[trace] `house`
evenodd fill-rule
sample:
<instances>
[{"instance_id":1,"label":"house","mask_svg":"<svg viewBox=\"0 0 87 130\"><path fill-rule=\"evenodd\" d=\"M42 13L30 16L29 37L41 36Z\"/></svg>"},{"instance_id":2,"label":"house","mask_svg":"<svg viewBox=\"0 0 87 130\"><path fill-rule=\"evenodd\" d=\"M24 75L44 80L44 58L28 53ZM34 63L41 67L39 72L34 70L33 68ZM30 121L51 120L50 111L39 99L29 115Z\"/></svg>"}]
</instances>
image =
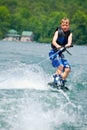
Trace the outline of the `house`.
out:
<instances>
[{"instance_id":1,"label":"house","mask_svg":"<svg viewBox=\"0 0 87 130\"><path fill-rule=\"evenodd\" d=\"M29 42L33 41L33 36L34 36L32 31L23 31L21 37L20 41L23 42Z\"/></svg>"},{"instance_id":2,"label":"house","mask_svg":"<svg viewBox=\"0 0 87 130\"><path fill-rule=\"evenodd\" d=\"M9 30L5 38L5 40L12 41L19 41L20 37L20 35L18 34L16 30L12 29L10 30Z\"/></svg>"}]
</instances>

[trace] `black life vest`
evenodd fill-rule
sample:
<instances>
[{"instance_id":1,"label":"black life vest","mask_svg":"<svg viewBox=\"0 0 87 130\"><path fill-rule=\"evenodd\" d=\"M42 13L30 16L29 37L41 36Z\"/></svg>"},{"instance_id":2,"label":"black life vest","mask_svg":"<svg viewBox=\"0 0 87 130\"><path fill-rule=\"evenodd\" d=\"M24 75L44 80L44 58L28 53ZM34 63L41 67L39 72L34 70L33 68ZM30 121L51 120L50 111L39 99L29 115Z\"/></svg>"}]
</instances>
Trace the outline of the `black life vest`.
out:
<instances>
[{"instance_id":1,"label":"black life vest","mask_svg":"<svg viewBox=\"0 0 87 130\"><path fill-rule=\"evenodd\" d=\"M63 31L61 27L57 27L55 31L55 32L58 31L58 37L56 41L59 45L64 46L67 44L69 35L70 35L70 30L69 30L65 32ZM51 46L53 49L57 49L56 48L52 43Z\"/></svg>"}]
</instances>

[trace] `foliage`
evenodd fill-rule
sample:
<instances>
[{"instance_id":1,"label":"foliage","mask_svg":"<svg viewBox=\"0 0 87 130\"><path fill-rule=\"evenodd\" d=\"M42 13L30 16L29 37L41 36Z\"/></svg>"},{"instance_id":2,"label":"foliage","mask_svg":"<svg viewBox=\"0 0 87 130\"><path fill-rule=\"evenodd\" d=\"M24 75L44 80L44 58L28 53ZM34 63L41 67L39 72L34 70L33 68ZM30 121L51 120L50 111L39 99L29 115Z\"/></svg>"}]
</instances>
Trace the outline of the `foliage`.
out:
<instances>
[{"instance_id":1,"label":"foliage","mask_svg":"<svg viewBox=\"0 0 87 130\"><path fill-rule=\"evenodd\" d=\"M86 31L87 33L87 8L86 10L87 1L85 0L84 1L84 2L81 0L78 1L74 0L67 1L69 0L48 0L49 1L43 0L21 0L0 0L0 39L2 39L4 37L8 30L12 29L16 29L20 34L25 30L29 30L34 32L34 37L35 41L40 42L51 42L54 32L57 26L59 26L61 18L66 17L70 18L71 22L71 29L73 33L73 43L76 44L87 44Z\"/></svg>"},{"instance_id":2,"label":"foliage","mask_svg":"<svg viewBox=\"0 0 87 130\"><path fill-rule=\"evenodd\" d=\"M77 44L87 44L87 38L86 40L87 33L86 35L87 29L87 25L86 27L87 23L87 15L83 12L79 10L74 14L74 15L72 19L73 23L75 23L77 25L73 31L75 33L73 33L77 39L75 39L74 38L74 42L76 40Z\"/></svg>"},{"instance_id":3,"label":"foliage","mask_svg":"<svg viewBox=\"0 0 87 130\"><path fill-rule=\"evenodd\" d=\"M9 24L9 15L10 17L9 10L4 6L0 6L0 37L3 37L5 32L8 30Z\"/></svg>"}]
</instances>

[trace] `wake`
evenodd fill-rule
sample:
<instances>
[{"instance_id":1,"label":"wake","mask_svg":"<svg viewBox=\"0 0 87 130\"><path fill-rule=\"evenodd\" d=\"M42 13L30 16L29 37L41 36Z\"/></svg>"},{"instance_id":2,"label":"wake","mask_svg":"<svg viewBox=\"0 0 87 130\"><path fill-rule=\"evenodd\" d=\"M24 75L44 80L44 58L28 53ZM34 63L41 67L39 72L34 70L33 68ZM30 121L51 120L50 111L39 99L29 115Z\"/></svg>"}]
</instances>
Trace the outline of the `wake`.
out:
<instances>
[{"instance_id":1,"label":"wake","mask_svg":"<svg viewBox=\"0 0 87 130\"><path fill-rule=\"evenodd\" d=\"M34 64L32 65L28 65L24 64L26 65L20 65L5 71L1 72L0 81L0 89L34 89L43 90L47 90L47 75L40 66Z\"/></svg>"}]
</instances>

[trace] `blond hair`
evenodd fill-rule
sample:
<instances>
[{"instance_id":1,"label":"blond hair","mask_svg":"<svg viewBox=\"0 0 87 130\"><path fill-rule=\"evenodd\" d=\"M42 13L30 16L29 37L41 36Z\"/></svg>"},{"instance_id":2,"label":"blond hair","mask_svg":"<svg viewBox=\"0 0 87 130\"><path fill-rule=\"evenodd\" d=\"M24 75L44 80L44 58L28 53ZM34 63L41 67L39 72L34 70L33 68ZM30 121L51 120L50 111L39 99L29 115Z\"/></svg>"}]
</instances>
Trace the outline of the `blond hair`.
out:
<instances>
[{"instance_id":1,"label":"blond hair","mask_svg":"<svg viewBox=\"0 0 87 130\"><path fill-rule=\"evenodd\" d=\"M60 23L62 24L63 23L70 24L70 20L68 18L64 17L61 21Z\"/></svg>"}]
</instances>

